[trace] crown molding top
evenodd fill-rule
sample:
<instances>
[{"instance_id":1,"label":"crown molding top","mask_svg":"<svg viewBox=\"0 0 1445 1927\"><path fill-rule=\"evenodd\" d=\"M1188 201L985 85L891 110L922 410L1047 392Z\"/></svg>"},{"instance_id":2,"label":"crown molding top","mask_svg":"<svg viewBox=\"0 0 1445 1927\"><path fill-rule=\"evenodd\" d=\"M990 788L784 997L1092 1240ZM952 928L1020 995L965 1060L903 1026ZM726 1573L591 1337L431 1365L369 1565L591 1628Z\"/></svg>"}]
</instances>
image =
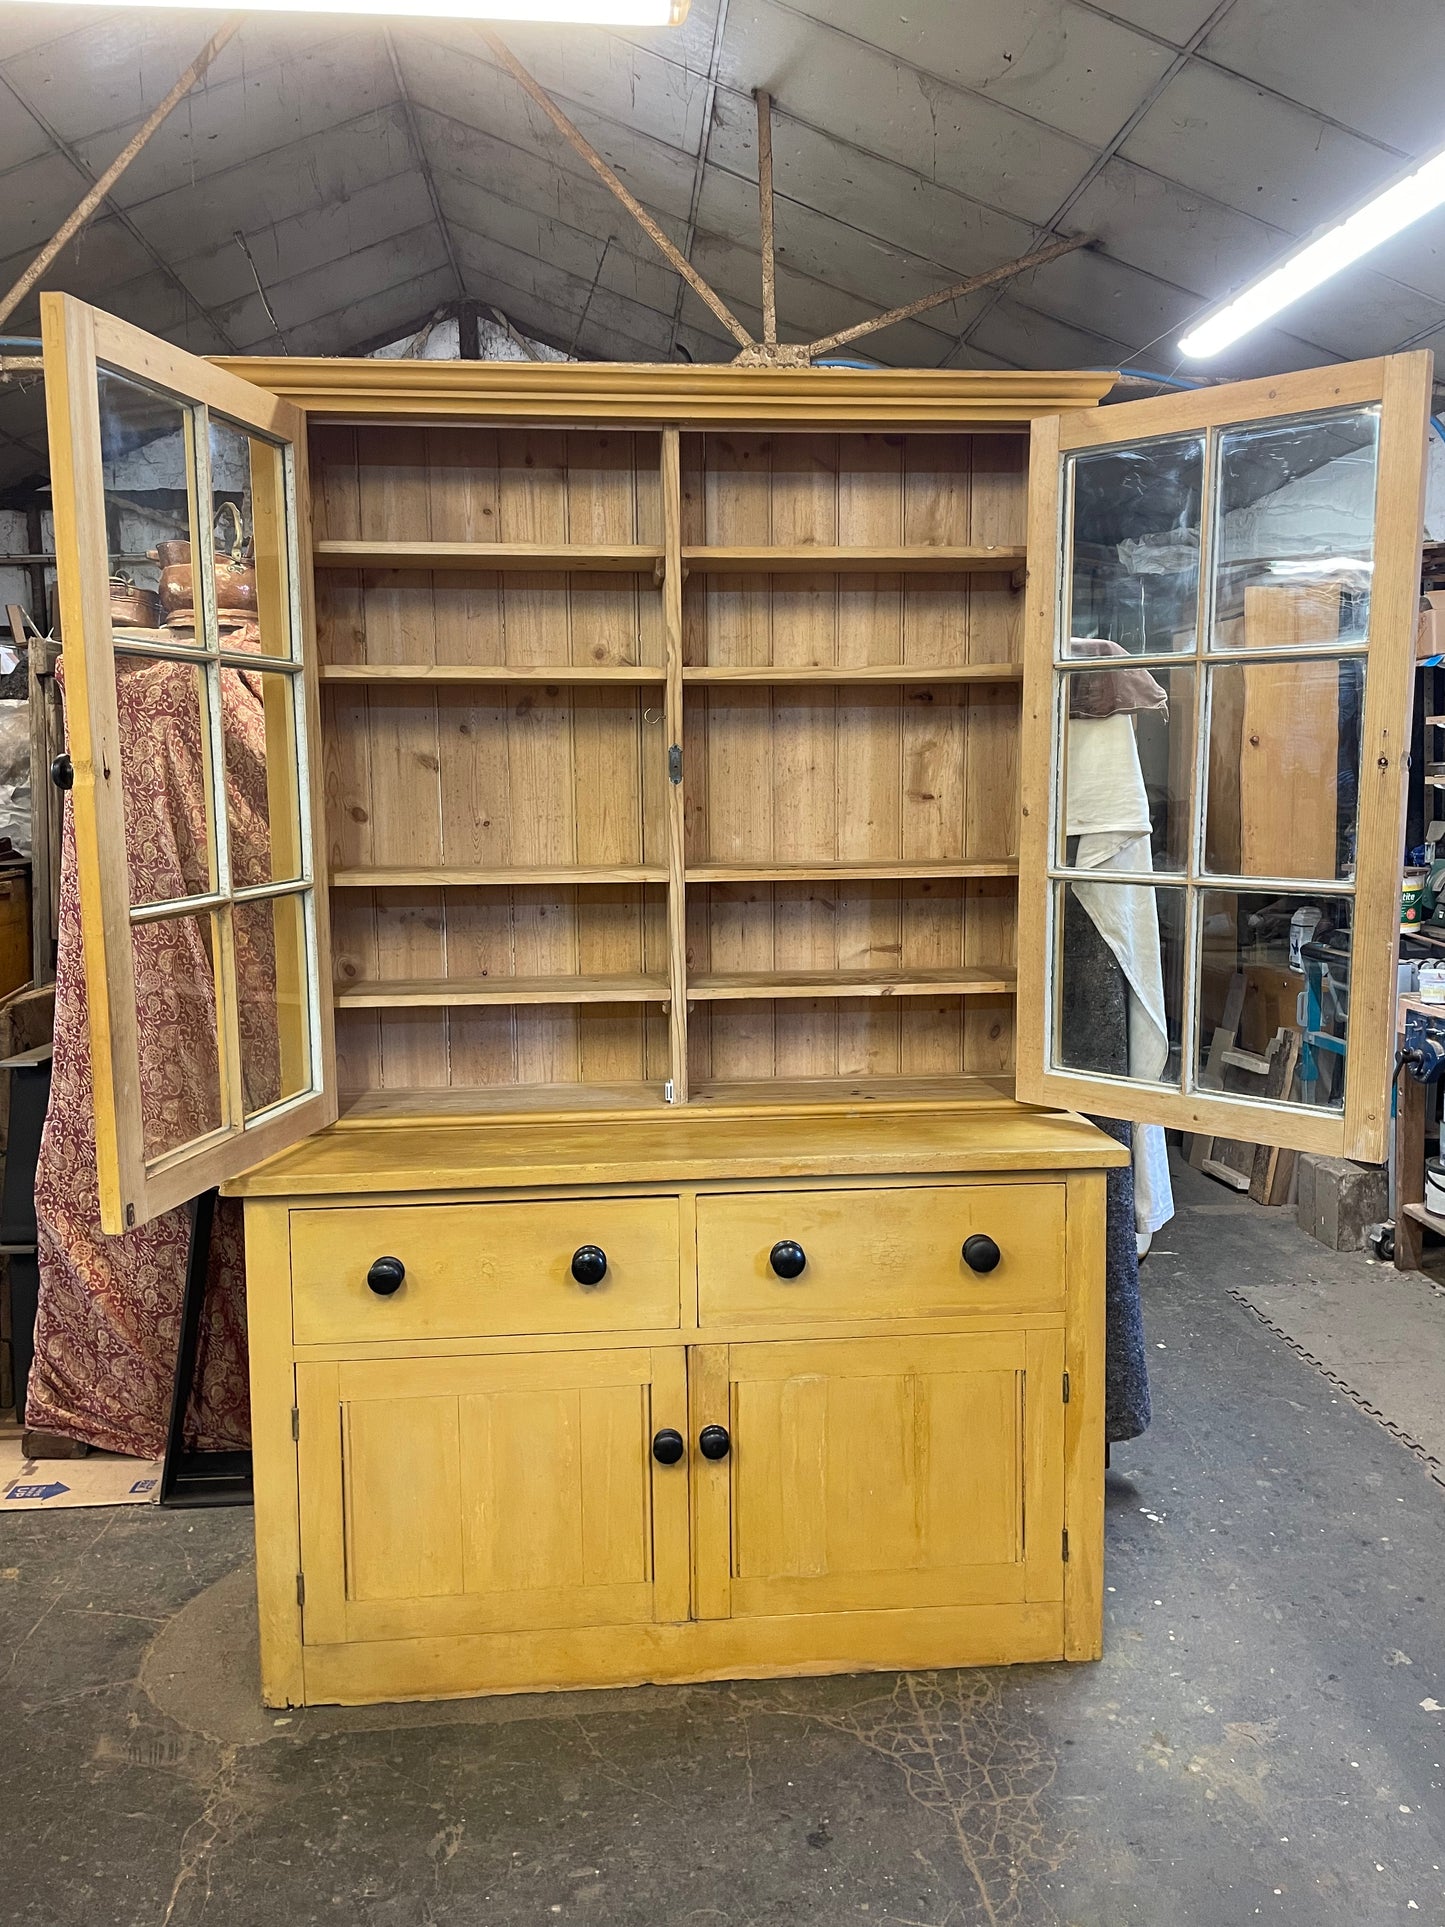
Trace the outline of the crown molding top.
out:
<instances>
[{"instance_id":1,"label":"crown molding top","mask_svg":"<svg viewBox=\"0 0 1445 1927\"><path fill-rule=\"evenodd\" d=\"M944 429L964 422L1021 428L1038 416L1096 406L1118 379L1113 372L1086 371L749 368L726 364L555 363L278 357L218 357L215 365L315 414L352 419L405 415L458 419L654 424L681 422L691 426L849 426Z\"/></svg>"}]
</instances>

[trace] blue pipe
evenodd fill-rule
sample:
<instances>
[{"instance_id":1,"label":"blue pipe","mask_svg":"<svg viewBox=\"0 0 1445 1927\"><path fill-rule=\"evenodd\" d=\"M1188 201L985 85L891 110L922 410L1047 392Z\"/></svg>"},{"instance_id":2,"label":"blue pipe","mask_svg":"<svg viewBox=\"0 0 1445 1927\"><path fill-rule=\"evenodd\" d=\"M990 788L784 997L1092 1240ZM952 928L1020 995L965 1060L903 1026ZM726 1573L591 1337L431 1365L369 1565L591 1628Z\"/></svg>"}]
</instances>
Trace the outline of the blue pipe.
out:
<instances>
[{"instance_id":1,"label":"blue pipe","mask_svg":"<svg viewBox=\"0 0 1445 1927\"><path fill-rule=\"evenodd\" d=\"M1444 442L1445 440L1445 426L1439 416L1430 416L1430 422L1435 432Z\"/></svg>"}]
</instances>

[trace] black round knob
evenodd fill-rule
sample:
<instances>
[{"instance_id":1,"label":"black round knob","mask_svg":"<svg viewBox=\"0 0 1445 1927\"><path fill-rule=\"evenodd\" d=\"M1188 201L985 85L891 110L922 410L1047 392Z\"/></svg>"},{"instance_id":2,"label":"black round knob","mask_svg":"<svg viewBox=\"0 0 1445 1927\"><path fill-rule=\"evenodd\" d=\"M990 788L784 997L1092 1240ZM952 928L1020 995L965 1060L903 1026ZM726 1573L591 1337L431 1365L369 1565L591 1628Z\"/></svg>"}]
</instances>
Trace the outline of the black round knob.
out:
<instances>
[{"instance_id":1,"label":"black round knob","mask_svg":"<svg viewBox=\"0 0 1445 1927\"><path fill-rule=\"evenodd\" d=\"M402 1261L392 1256L383 1256L375 1260L369 1268L366 1281L371 1291L379 1296L390 1296L400 1288L405 1278L405 1268Z\"/></svg>"},{"instance_id":2,"label":"black round knob","mask_svg":"<svg viewBox=\"0 0 1445 1927\"><path fill-rule=\"evenodd\" d=\"M652 1441L652 1452L655 1459L663 1465L673 1465L679 1462L684 1454L685 1444L683 1436L676 1428L660 1428L654 1435Z\"/></svg>"},{"instance_id":3,"label":"black round knob","mask_svg":"<svg viewBox=\"0 0 1445 1927\"><path fill-rule=\"evenodd\" d=\"M974 1272L983 1273L990 1272L997 1267L1001 1259L1000 1247L992 1238L982 1234L974 1234L965 1240L962 1247L962 1259Z\"/></svg>"},{"instance_id":4,"label":"black round knob","mask_svg":"<svg viewBox=\"0 0 1445 1927\"><path fill-rule=\"evenodd\" d=\"M67 753L62 753L54 758L50 766L50 777L54 786L64 792L72 789L74 782L74 768L71 756Z\"/></svg>"},{"instance_id":5,"label":"black round knob","mask_svg":"<svg viewBox=\"0 0 1445 1927\"><path fill-rule=\"evenodd\" d=\"M594 1287L602 1282L608 1270L608 1262L605 1252L597 1245L585 1245L578 1248L572 1257L570 1269L574 1280L583 1286Z\"/></svg>"},{"instance_id":6,"label":"black round knob","mask_svg":"<svg viewBox=\"0 0 1445 1927\"><path fill-rule=\"evenodd\" d=\"M792 1240L781 1240L773 1246L769 1255L769 1263L775 1274L782 1278L791 1280L802 1274L807 1262L806 1255L800 1244Z\"/></svg>"},{"instance_id":7,"label":"black round knob","mask_svg":"<svg viewBox=\"0 0 1445 1927\"><path fill-rule=\"evenodd\" d=\"M711 1424L702 1428L698 1440L698 1447L704 1458L714 1462L726 1457L730 1449L730 1436L726 1427L716 1424Z\"/></svg>"}]
</instances>

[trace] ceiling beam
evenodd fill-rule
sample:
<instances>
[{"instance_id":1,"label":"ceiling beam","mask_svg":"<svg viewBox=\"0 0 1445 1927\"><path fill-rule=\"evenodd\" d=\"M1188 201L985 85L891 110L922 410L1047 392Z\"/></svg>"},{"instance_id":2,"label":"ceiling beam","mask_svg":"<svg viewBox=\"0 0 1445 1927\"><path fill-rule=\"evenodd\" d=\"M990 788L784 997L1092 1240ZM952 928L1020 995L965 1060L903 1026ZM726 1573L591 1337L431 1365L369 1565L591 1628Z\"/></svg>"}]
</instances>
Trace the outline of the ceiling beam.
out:
<instances>
[{"instance_id":1,"label":"ceiling beam","mask_svg":"<svg viewBox=\"0 0 1445 1927\"><path fill-rule=\"evenodd\" d=\"M1157 78L1106 146L1040 229L1038 238L1042 240L1055 234L1082 197L1119 153L1122 147L1205 40L1233 9L1237 0L1217 0L1217 4ZM1000 296L994 295L962 331L941 365L946 367L967 344L976 330L992 312ZM1153 342L1139 346L1141 352Z\"/></svg>"},{"instance_id":2,"label":"ceiling beam","mask_svg":"<svg viewBox=\"0 0 1445 1927\"><path fill-rule=\"evenodd\" d=\"M772 141L772 96L761 88L755 94L757 121L763 333L764 347L775 351L778 345L776 287L776 241Z\"/></svg>"},{"instance_id":3,"label":"ceiling beam","mask_svg":"<svg viewBox=\"0 0 1445 1927\"><path fill-rule=\"evenodd\" d=\"M690 261L698 230L698 220L709 155L723 44L728 18L730 0L718 0L704 94L698 148L694 163L694 171L683 250ZM686 284L680 280L676 294L669 345L669 358L676 354L678 332L681 326Z\"/></svg>"},{"instance_id":4,"label":"ceiling beam","mask_svg":"<svg viewBox=\"0 0 1445 1927\"><path fill-rule=\"evenodd\" d=\"M484 30L481 36L499 63L507 70L568 143L600 177L669 262L745 350L756 344L736 317L625 186L622 181L496 34Z\"/></svg>"},{"instance_id":5,"label":"ceiling beam","mask_svg":"<svg viewBox=\"0 0 1445 1927\"><path fill-rule=\"evenodd\" d=\"M99 177L95 177L85 162L23 97L8 76L0 76L6 88L83 177L91 179L90 189L0 302L0 325L9 317L41 279L50 265L103 204L121 223L198 313L206 314L166 262L151 247L109 192L179 102L189 93L240 28L246 16L233 13L222 24L133 137ZM234 346L218 327L217 334L228 347Z\"/></svg>"},{"instance_id":6,"label":"ceiling beam","mask_svg":"<svg viewBox=\"0 0 1445 1927\"><path fill-rule=\"evenodd\" d=\"M388 25L384 30L384 41L397 87L410 147L419 170L456 284L458 299L466 300L467 290L448 225L441 204L431 166L422 139L415 111L396 49L393 33Z\"/></svg>"}]
</instances>

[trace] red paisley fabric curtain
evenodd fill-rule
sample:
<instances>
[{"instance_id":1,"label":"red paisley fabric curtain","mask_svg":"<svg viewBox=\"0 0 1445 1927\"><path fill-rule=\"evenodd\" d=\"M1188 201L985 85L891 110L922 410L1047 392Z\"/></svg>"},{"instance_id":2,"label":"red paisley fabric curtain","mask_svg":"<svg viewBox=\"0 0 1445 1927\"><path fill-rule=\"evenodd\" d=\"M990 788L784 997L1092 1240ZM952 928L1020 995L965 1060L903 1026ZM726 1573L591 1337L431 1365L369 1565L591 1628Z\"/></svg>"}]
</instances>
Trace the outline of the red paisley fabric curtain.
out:
<instances>
[{"instance_id":1,"label":"red paisley fabric curtain","mask_svg":"<svg viewBox=\"0 0 1445 1927\"><path fill-rule=\"evenodd\" d=\"M40 1293L27 1424L119 1453L154 1457L163 1449L171 1399L189 1236L189 1213L180 1208L115 1239L100 1231L88 1028L73 824L67 809L63 837L51 1100L40 1149L36 1189ZM155 901L200 893L209 886L205 740L194 665L118 656L116 668L132 902ZM212 1128L217 1120L216 1011L208 916L151 923L136 953L142 1116L147 1147L182 1144ZM234 1449L249 1443L243 1252L240 1205L219 1201L188 1436L199 1449ZM224 669L221 675L233 868L237 875L264 874L269 857L265 727L259 677ZM237 973L248 1111L274 1100L280 1089L274 953L254 942L254 921L237 919ZM256 646L255 631L227 638L229 647Z\"/></svg>"}]
</instances>

